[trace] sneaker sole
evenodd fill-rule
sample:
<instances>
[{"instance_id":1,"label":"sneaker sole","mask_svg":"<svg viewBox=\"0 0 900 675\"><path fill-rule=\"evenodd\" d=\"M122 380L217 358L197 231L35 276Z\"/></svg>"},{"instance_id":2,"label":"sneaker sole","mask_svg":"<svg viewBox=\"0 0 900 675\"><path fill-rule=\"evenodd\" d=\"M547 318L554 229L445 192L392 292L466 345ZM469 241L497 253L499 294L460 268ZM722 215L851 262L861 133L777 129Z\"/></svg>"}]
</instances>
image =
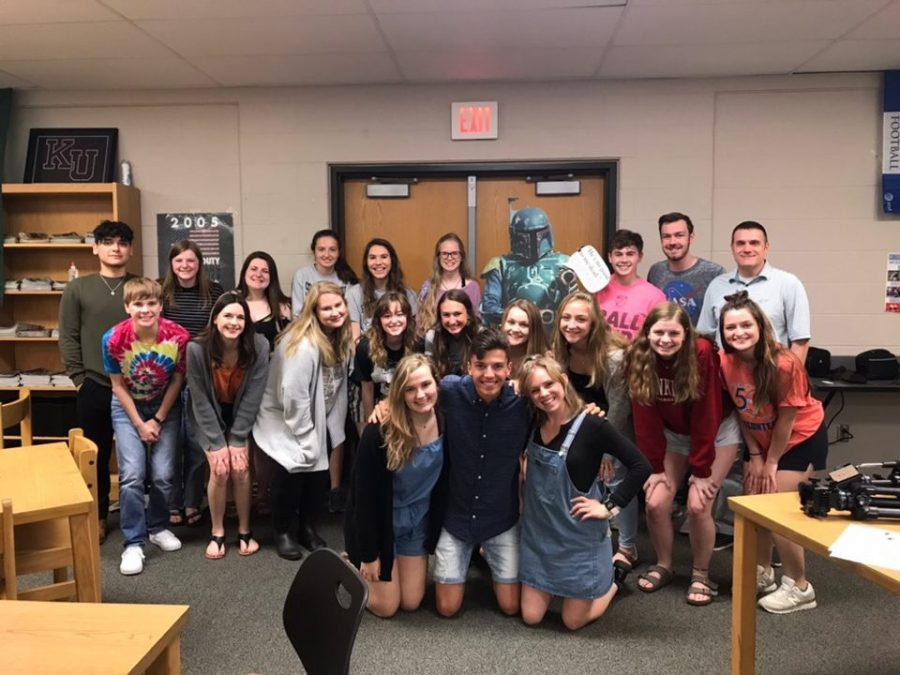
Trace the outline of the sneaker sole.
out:
<instances>
[{"instance_id":1,"label":"sneaker sole","mask_svg":"<svg viewBox=\"0 0 900 675\"><path fill-rule=\"evenodd\" d=\"M181 544L174 548L166 548L151 539L149 542L164 552L174 552L180 550L184 544Z\"/></svg>"},{"instance_id":2,"label":"sneaker sole","mask_svg":"<svg viewBox=\"0 0 900 675\"><path fill-rule=\"evenodd\" d=\"M777 584L773 582L771 585L764 588L757 587L757 595L763 594L767 594L773 592L778 588Z\"/></svg>"},{"instance_id":3,"label":"sneaker sole","mask_svg":"<svg viewBox=\"0 0 900 675\"><path fill-rule=\"evenodd\" d=\"M758 606L765 611L769 613L781 615L793 613L799 611L817 608L817 603L814 599L812 601L795 606L789 609L772 609L768 608L763 605L758 603Z\"/></svg>"}]
</instances>

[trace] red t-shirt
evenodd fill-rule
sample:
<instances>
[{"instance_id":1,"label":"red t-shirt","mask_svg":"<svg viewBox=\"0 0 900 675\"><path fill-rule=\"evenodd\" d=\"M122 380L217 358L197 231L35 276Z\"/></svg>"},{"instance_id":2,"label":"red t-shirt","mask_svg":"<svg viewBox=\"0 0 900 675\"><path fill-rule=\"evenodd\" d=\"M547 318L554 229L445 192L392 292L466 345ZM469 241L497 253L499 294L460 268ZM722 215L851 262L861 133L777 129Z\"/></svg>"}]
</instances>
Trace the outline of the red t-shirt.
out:
<instances>
[{"instance_id":1,"label":"red t-shirt","mask_svg":"<svg viewBox=\"0 0 900 675\"><path fill-rule=\"evenodd\" d=\"M689 460L692 474L700 478L709 477L715 455L715 441L721 421L731 412L730 400L725 399L718 356L710 342L702 337L695 341L700 378L700 396L698 400L675 404L674 381L670 362L657 357L656 361L659 386L655 402L647 406L632 401L634 426L637 445L650 462L655 473L662 472L667 443L664 430L668 429L674 433L691 436L691 449Z\"/></svg>"},{"instance_id":2,"label":"red t-shirt","mask_svg":"<svg viewBox=\"0 0 900 675\"><path fill-rule=\"evenodd\" d=\"M786 451L814 435L824 421L824 410L820 401L812 397L806 372L800 360L785 350L778 357L778 401L769 404L757 413L754 409L755 384L752 369L736 354L721 353L722 370L728 393L735 405L743 428L748 431L759 444L762 452L766 454L771 443L775 423L777 419L777 408L791 407L797 410Z\"/></svg>"}]
</instances>

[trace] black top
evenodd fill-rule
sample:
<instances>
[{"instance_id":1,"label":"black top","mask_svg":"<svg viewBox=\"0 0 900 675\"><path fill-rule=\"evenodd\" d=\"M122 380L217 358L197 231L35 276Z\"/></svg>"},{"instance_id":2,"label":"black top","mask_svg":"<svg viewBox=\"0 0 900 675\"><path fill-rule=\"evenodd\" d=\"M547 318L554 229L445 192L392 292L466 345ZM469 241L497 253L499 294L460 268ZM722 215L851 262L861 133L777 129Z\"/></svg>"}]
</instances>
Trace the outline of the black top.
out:
<instances>
[{"instance_id":1,"label":"black top","mask_svg":"<svg viewBox=\"0 0 900 675\"><path fill-rule=\"evenodd\" d=\"M577 489L582 492L587 492L598 475L603 455L608 454L621 462L626 468L626 476L610 496L613 502L621 507L627 505L640 490L651 473L651 466L636 445L616 431L614 427L604 418L587 415L584 420L569 449L566 461L566 467L570 478ZM552 451L559 451L575 418L561 426L559 433L548 444L542 441L539 427L533 431L533 440Z\"/></svg>"},{"instance_id":2,"label":"black top","mask_svg":"<svg viewBox=\"0 0 900 675\"><path fill-rule=\"evenodd\" d=\"M345 547L351 562L358 567L364 562L380 561L380 580L390 582L394 556L393 505L393 473L387 469L386 449L379 425L370 424L365 427L358 446L352 475L344 525ZM447 479L447 462L444 461L441 474L431 495L425 549L433 554L439 536L446 507Z\"/></svg>"},{"instance_id":3,"label":"black top","mask_svg":"<svg viewBox=\"0 0 900 675\"><path fill-rule=\"evenodd\" d=\"M368 382L374 382L375 402L379 401L386 397L389 387L387 375L393 372L397 364L404 356L404 349L395 350L387 349L387 362L386 367L375 366L371 358L369 340L367 336L363 336L357 345L354 360L354 369L353 378L357 383Z\"/></svg>"},{"instance_id":4,"label":"black top","mask_svg":"<svg viewBox=\"0 0 900 675\"><path fill-rule=\"evenodd\" d=\"M165 305L162 313L163 317L178 323L188 331L191 338L195 338L209 323L211 307L224 292L223 287L217 282L210 279L209 283L210 301L205 303L200 293L199 283L189 288L182 287L176 282L174 286L174 303Z\"/></svg>"},{"instance_id":5,"label":"black top","mask_svg":"<svg viewBox=\"0 0 900 675\"><path fill-rule=\"evenodd\" d=\"M274 349L274 342L276 337L288 322L285 320L278 320L272 312L269 315L259 320L254 322L255 332L264 336L269 341L270 351Z\"/></svg>"},{"instance_id":6,"label":"black top","mask_svg":"<svg viewBox=\"0 0 900 675\"><path fill-rule=\"evenodd\" d=\"M567 369L567 375L573 387L585 403L593 403L607 413L609 409L609 404L608 399L602 385L597 385L593 387L589 387L590 375L573 372L571 369Z\"/></svg>"}]
</instances>

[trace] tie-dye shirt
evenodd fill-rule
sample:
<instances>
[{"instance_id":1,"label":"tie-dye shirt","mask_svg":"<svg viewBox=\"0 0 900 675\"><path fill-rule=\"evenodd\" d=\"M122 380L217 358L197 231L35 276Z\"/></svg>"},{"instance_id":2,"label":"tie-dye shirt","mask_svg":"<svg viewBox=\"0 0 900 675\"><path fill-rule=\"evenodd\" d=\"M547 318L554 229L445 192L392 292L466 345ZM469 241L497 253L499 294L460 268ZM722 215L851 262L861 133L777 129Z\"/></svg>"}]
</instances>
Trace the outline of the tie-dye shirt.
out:
<instances>
[{"instance_id":1,"label":"tie-dye shirt","mask_svg":"<svg viewBox=\"0 0 900 675\"><path fill-rule=\"evenodd\" d=\"M166 389L174 373L184 374L186 369L186 346L190 338L188 331L173 321L160 317L156 341L148 344L140 342L135 334L133 322L130 318L109 329L102 337L102 351L105 370L110 375L122 375L126 385L134 401L151 401L162 395Z\"/></svg>"}]
</instances>

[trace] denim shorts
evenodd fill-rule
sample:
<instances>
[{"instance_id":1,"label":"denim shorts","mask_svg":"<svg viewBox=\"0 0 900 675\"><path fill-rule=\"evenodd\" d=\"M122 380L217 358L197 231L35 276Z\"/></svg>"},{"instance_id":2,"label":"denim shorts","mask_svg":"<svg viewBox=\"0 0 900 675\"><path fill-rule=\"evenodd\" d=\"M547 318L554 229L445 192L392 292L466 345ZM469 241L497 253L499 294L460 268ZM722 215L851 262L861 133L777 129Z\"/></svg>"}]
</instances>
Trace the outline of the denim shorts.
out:
<instances>
[{"instance_id":1,"label":"denim shorts","mask_svg":"<svg viewBox=\"0 0 900 675\"><path fill-rule=\"evenodd\" d=\"M435 583L448 584L460 584L465 582L472 554L476 544L465 542L453 536L446 529L442 529L435 551L435 563L433 575ZM491 571L493 583L518 583L519 543L519 528L518 524L508 530L480 543Z\"/></svg>"},{"instance_id":2,"label":"denim shorts","mask_svg":"<svg viewBox=\"0 0 900 675\"><path fill-rule=\"evenodd\" d=\"M729 416L723 419L719 427L715 441L715 448L733 445L738 445L741 441L741 434L739 422L736 413L732 412ZM690 436L673 432L666 428L664 432L667 443L666 451L689 456L692 448L692 440Z\"/></svg>"}]
</instances>

